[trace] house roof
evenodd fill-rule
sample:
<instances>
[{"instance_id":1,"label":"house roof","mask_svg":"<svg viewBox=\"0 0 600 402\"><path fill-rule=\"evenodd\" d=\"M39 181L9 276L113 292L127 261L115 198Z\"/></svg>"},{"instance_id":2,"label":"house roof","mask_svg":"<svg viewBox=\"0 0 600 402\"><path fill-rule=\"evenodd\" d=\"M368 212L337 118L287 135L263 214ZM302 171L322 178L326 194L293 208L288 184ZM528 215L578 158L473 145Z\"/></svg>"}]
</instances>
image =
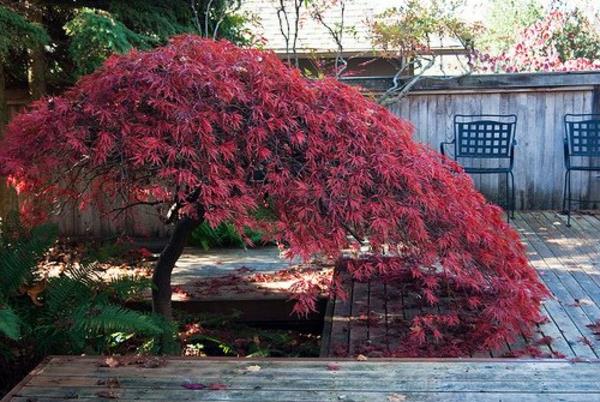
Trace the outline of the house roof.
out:
<instances>
[{"instance_id":1,"label":"house roof","mask_svg":"<svg viewBox=\"0 0 600 402\"><path fill-rule=\"evenodd\" d=\"M345 53L361 53L375 50L370 39L370 30L368 22L387 9L394 6L393 2L382 0L345 0L344 27L352 27L353 33L344 32L342 41ZM259 20L257 33L266 39L266 47L278 53L285 53L285 40L281 32L277 11L279 4L279 0L247 0L243 2L241 10L256 15ZM309 10L303 5L300 16L300 26L297 47L297 53L315 53L330 54L336 51L337 46L331 35L325 27L311 16ZM323 20L332 27L341 22L341 10L339 5L335 4L323 13ZM459 44L448 39L434 44L433 48L457 49ZM293 2L285 1L291 25L293 20ZM290 28L293 34L293 27Z\"/></svg>"}]
</instances>

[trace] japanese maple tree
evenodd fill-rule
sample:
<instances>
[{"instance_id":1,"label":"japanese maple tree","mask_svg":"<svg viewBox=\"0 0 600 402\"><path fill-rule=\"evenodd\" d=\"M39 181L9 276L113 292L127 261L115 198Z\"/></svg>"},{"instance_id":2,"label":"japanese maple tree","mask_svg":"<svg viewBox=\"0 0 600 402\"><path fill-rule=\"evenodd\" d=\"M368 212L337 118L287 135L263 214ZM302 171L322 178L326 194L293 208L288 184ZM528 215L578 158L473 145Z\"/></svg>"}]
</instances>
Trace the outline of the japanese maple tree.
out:
<instances>
[{"instance_id":1,"label":"japanese maple tree","mask_svg":"<svg viewBox=\"0 0 600 402\"><path fill-rule=\"evenodd\" d=\"M154 270L153 308L160 313L171 316L171 272L183 249L187 235L204 219L214 226L226 221L240 228L261 228L286 247L289 255L307 258L315 254L334 257L358 280L384 280L410 284L414 296L431 307L444 303L444 307L415 317L404 340L405 354L426 353L458 354L469 347L494 347L530 329L540 320L539 305L547 292L528 263L518 234L504 222L501 210L484 199L458 165L412 140L412 126L361 95L359 91L331 79L314 81L303 78L298 70L285 66L273 53L239 48L228 42L181 35L160 49L111 57L97 72L84 77L62 96L39 100L12 121L0 149L1 174L7 175L21 194L23 216L33 220L43 219L49 207L61 201L75 199L85 208L90 205L113 212L151 203L166 213L165 224L174 223L173 233ZM297 286L300 313L312 309L315 284L301 283ZM266 205L274 212L271 221L256 220L256 209ZM434 349L422 349L425 344L436 345ZM356 251L361 243L368 251ZM110 207L99 201L111 199ZM341 296L344 289L332 287ZM341 250L355 250L342 256Z\"/></svg>"}]
</instances>

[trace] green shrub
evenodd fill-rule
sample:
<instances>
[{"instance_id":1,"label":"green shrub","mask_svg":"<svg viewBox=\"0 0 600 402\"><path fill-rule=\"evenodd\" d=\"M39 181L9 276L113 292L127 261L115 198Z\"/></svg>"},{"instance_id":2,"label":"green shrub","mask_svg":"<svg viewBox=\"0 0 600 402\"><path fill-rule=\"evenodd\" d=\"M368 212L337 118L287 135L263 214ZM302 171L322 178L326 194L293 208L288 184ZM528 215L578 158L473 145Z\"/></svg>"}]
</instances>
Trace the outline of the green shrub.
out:
<instances>
[{"instance_id":1,"label":"green shrub","mask_svg":"<svg viewBox=\"0 0 600 402\"><path fill-rule=\"evenodd\" d=\"M201 224L192 232L190 242L191 244L202 248L206 250L217 247L244 247L245 245L244 240L233 225L227 223L223 223L213 229L206 221ZM255 244L262 244L262 233L246 228L245 235Z\"/></svg>"},{"instance_id":2,"label":"green shrub","mask_svg":"<svg viewBox=\"0 0 600 402\"><path fill-rule=\"evenodd\" d=\"M229 223L222 223L215 228L211 227L205 220L191 233L190 244L200 247L206 250L217 247L234 247L241 248L247 246L243 238L233 225ZM268 243L263 232L249 228L245 228L244 234L246 238L250 240L253 245L264 245ZM267 206L257 208L253 213L255 218L262 221L266 222L274 220L274 215L272 207Z\"/></svg>"}]
</instances>

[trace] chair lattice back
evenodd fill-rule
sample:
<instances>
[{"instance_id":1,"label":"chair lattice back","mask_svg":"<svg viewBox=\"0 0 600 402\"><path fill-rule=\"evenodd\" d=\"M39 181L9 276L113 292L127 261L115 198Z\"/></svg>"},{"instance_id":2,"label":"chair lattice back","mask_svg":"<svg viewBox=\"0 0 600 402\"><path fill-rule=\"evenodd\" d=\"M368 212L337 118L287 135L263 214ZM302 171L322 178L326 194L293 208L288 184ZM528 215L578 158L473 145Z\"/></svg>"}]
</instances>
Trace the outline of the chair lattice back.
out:
<instances>
[{"instance_id":1,"label":"chair lattice back","mask_svg":"<svg viewBox=\"0 0 600 402\"><path fill-rule=\"evenodd\" d=\"M569 154L572 156L600 156L600 114L567 114L564 119L565 125L565 133L569 148Z\"/></svg>"},{"instance_id":2,"label":"chair lattice back","mask_svg":"<svg viewBox=\"0 0 600 402\"><path fill-rule=\"evenodd\" d=\"M510 158L511 147L514 141L516 124L517 119L516 115L456 115L454 119L455 141L455 157L478 158Z\"/></svg>"}]
</instances>

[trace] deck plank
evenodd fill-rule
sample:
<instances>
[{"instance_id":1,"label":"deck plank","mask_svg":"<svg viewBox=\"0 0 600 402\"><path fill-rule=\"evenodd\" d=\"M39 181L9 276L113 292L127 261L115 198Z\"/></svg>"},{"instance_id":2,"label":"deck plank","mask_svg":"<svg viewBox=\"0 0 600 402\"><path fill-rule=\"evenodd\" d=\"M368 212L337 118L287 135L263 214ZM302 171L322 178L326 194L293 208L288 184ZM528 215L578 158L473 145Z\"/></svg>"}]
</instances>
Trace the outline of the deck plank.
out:
<instances>
[{"instance_id":1,"label":"deck plank","mask_svg":"<svg viewBox=\"0 0 600 402\"><path fill-rule=\"evenodd\" d=\"M590 295L594 290L595 286L583 271L584 261L578 255L576 261L573 256L577 254L577 249L574 245L574 239L565 238L555 227L551 221L546 219L537 212L532 212L527 214L528 223L536 229L536 233L545 240L544 243L557 261L557 265L552 269L570 295L557 296L560 302L567 311L571 311L573 320L578 328L581 335L575 340L576 342L589 343L596 356L600 356L600 341L588 326L600 319L600 308L592 302L585 302L592 299ZM568 248L563 244L568 244Z\"/></svg>"},{"instance_id":2,"label":"deck plank","mask_svg":"<svg viewBox=\"0 0 600 402\"><path fill-rule=\"evenodd\" d=\"M479 352L470 357L498 357L509 356L534 346L540 350L543 357L550 356L571 358L594 359L600 357L600 340L588 326L600 319L600 221L594 217L575 214L572 228L566 227L563 217L553 212L535 211L517 213L511 225L519 232L526 247L529 260L554 297L544 302L542 313L548 317L548 322L540 324L530 339L521 336L514 342L498 350ZM384 305L369 298L369 292L380 294L382 289L372 290L372 285L360 284L352 299L358 306L352 306L352 314L339 310L347 315L334 317L332 331L336 331L336 323L354 316L354 325L350 325L348 338L350 355L356 355L356 345L367 345L376 339L369 339L370 327L356 324L357 309L368 310L375 315L385 314L386 335L382 346L391 354L399 348L398 339L402 338L397 323L409 321L425 307L417 300L412 299L393 283L384 287ZM323 349L321 356L333 356L332 351ZM547 336L553 339L550 345L544 342Z\"/></svg>"},{"instance_id":3,"label":"deck plank","mask_svg":"<svg viewBox=\"0 0 600 402\"><path fill-rule=\"evenodd\" d=\"M339 285L343 287L343 291L346 297L344 298L337 297L329 300L329 304L333 304L333 308L329 308L332 312L332 317L326 316L325 321L329 321L332 325L325 325L324 330L330 332L328 341L329 345L323 345L320 355L325 356L332 354L340 355L344 356L348 354L351 308L353 297L353 282L350 278L350 274L346 270L342 270L335 273L340 275ZM322 337L327 339L327 336Z\"/></svg>"},{"instance_id":4,"label":"deck plank","mask_svg":"<svg viewBox=\"0 0 600 402\"><path fill-rule=\"evenodd\" d=\"M349 328L349 355L355 355L362 354L364 346L368 344L368 323L370 282L364 282L354 281Z\"/></svg>"},{"instance_id":5,"label":"deck plank","mask_svg":"<svg viewBox=\"0 0 600 402\"><path fill-rule=\"evenodd\" d=\"M203 359L169 358L159 368L146 368L134 366L100 367L101 358L96 357L53 357L36 370L19 388L14 390L3 402L52 401L71 399L86 401L106 400L107 391L120 401L138 400L227 401L388 401L392 400L419 401L542 401L551 400L578 401L591 401L600 399L600 360L588 363L574 363L563 360L476 359L374 359L367 361L315 359ZM225 385L223 390L188 390L181 385L187 382L210 383L217 382ZM118 379L118 386L107 388L106 378ZM260 370L247 370L251 366L259 366ZM334 363L339 370L328 370Z\"/></svg>"}]
</instances>

